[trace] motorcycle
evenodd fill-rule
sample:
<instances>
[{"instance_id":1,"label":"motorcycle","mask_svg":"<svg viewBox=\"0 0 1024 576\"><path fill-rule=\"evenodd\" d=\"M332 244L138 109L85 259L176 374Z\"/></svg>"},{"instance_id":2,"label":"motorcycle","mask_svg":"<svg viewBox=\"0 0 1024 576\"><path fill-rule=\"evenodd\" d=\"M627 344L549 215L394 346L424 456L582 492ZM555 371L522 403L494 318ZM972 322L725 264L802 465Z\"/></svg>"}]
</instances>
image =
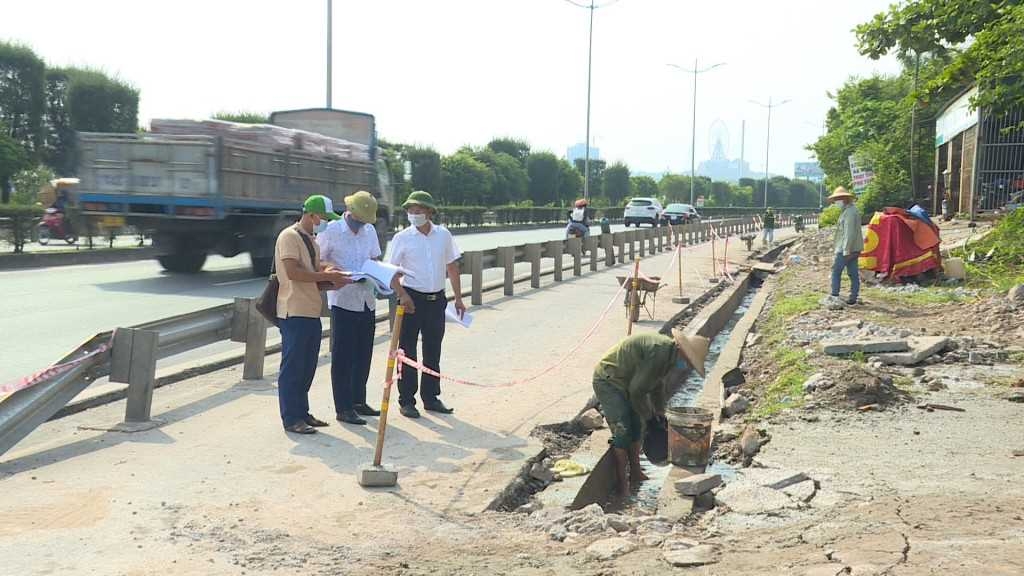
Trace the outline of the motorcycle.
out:
<instances>
[{"instance_id":1,"label":"motorcycle","mask_svg":"<svg viewBox=\"0 0 1024 576\"><path fill-rule=\"evenodd\" d=\"M78 237L72 229L70 222L66 217L64 213L53 207L46 209L41 221L37 226L38 240L41 245L47 245L51 239L64 240L67 244L72 245L77 242Z\"/></svg>"}]
</instances>

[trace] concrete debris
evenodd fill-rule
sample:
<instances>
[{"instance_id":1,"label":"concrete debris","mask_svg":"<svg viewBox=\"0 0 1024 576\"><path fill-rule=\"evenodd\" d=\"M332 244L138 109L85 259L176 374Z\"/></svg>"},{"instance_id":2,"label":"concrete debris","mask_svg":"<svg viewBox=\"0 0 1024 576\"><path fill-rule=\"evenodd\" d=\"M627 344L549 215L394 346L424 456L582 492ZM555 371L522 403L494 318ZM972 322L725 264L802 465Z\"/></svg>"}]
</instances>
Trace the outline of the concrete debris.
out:
<instances>
[{"instance_id":1,"label":"concrete debris","mask_svg":"<svg viewBox=\"0 0 1024 576\"><path fill-rule=\"evenodd\" d=\"M579 416L578 420L580 425L586 430L590 431L603 428L605 425L605 420L602 414L595 408L591 408Z\"/></svg>"},{"instance_id":2,"label":"concrete debris","mask_svg":"<svg viewBox=\"0 0 1024 576\"><path fill-rule=\"evenodd\" d=\"M1017 304L1024 304L1024 284L1022 284L1014 287L1009 290L1007 296L1008 300L1012 303Z\"/></svg>"},{"instance_id":3,"label":"concrete debris","mask_svg":"<svg viewBox=\"0 0 1024 576\"><path fill-rule=\"evenodd\" d=\"M530 473L530 477L546 484L549 484L554 481L554 473L546 466L541 462L536 462L531 468Z\"/></svg>"},{"instance_id":4,"label":"concrete debris","mask_svg":"<svg viewBox=\"0 0 1024 576\"><path fill-rule=\"evenodd\" d=\"M662 546L662 549L668 551L674 551L690 549L702 544L698 541L686 538L680 538L677 537L665 540Z\"/></svg>"},{"instance_id":5,"label":"concrete debris","mask_svg":"<svg viewBox=\"0 0 1024 576\"><path fill-rule=\"evenodd\" d=\"M747 335L745 345L749 347L755 346L761 341L762 337L759 333L752 333Z\"/></svg>"},{"instance_id":6,"label":"concrete debris","mask_svg":"<svg viewBox=\"0 0 1024 576\"><path fill-rule=\"evenodd\" d=\"M914 377L924 376L925 372L924 368L920 367L917 367L913 369L912 374Z\"/></svg>"},{"instance_id":7,"label":"concrete debris","mask_svg":"<svg viewBox=\"0 0 1024 576\"><path fill-rule=\"evenodd\" d=\"M740 472L742 479L747 480L761 486L774 489L779 490L804 482L812 480L805 473L775 468L749 468Z\"/></svg>"},{"instance_id":8,"label":"concrete debris","mask_svg":"<svg viewBox=\"0 0 1024 576\"><path fill-rule=\"evenodd\" d=\"M618 533L630 532L633 529L627 518L618 515L608 514L606 518L608 526Z\"/></svg>"},{"instance_id":9,"label":"concrete debris","mask_svg":"<svg viewBox=\"0 0 1024 576\"><path fill-rule=\"evenodd\" d=\"M731 417L746 412L750 406L750 401L743 396L737 393L732 393L726 400L723 407L723 412L726 417Z\"/></svg>"},{"instance_id":10,"label":"concrete debris","mask_svg":"<svg viewBox=\"0 0 1024 576\"><path fill-rule=\"evenodd\" d=\"M516 508L516 512L529 515L539 510L543 507L542 503L536 500L532 500Z\"/></svg>"},{"instance_id":11,"label":"concrete debris","mask_svg":"<svg viewBox=\"0 0 1024 576\"><path fill-rule=\"evenodd\" d=\"M828 310L835 311L843 310L845 307L845 302L839 298L830 295L824 298L820 301L820 305L824 308Z\"/></svg>"},{"instance_id":12,"label":"concrete debris","mask_svg":"<svg viewBox=\"0 0 1024 576\"><path fill-rule=\"evenodd\" d=\"M905 352L910 349L908 341L904 339L882 339L880 340L862 340L840 341L824 342L822 348L823 353L834 356L841 356L850 355L859 352L866 354L877 354L891 352Z\"/></svg>"},{"instance_id":13,"label":"concrete debris","mask_svg":"<svg viewBox=\"0 0 1024 576\"><path fill-rule=\"evenodd\" d=\"M857 320L851 320L833 323L831 326L831 329L840 331L853 328L854 329L860 329L864 324L863 320L855 319Z\"/></svg>"},{"instance_id":14,"label":"concrete debris","mask_svg":"<svg viewBox=\"0 0 1024 576\"><path fill-rule=\"evenodd\" d=\"M822 373L815 373L804 382L803 389L805 393L812 393L819 390L826 390L834 386L834 382Z\"/></svg>"},{"instance_id":15,"label":"concrete debris","mask_svg":"<svg viewBox=\"0 0 1024 576\"><path fill-rule=\"evenodd\" d=\"M675 567L686 567L699 566L718 562L719 558L719 553L717 548L710 545L704 544L683 550L668 551L663 554L663 557L666 562Z\"/></svg>"},{"instance_id":16,"label":"concrete debris","mask_svg":"<svg viewBox=\"0 0 1024 576\"><path fill-rule=\"evenodd\" d=\"M755 514L767 514L799 508L804 505L781 491L763 486L751 481L735 481L729 483L720 491L716 493L716 500L720 508L724 507L735 513L748 515Z\"/></svg>"},{"instance_id":17,"label":"concrete debris","mask_svg":"<svg viewBox=\"0 0 1024 576\"><path fill-rule=\"evenodd\" d=\"M713 489L722 484L722 477L718 474L697 474L676 481L674 485L677 491L686 496L697 496Z\"/></svg>"},{"instance_id":18,"label":"concrete debris","mask_svg":"<svg viewBox=\"0 0 1024 576\"><path fill-rule=\"evenodd\" d=\"M653 548L661 546L665 542L666 536L662 534L654 533L650 534L647 534L640 537L640 542L644 547Z\"/></svg>"},{"instance_id":19,"label":"concrete debris","mask_svg":"<svg viewBox=\"0 0 1024 576\"><path fill-rule=\"evenodd\" d=\"M760 451L761 445L761 440L760 435L756 429L752 425L747 425L744 429L740 436L739 441L740 448L744 456L751 457L755 455Z\"/></svg>"},{"instance_id":20,"label":"concrete debris","mask_svg":"<svg viewBox=\"0 0 1024 576\"><path fill-rule=\"evenodd\" d=\"M673 524L665 518L655 516L645 520L644 522L636 527L636 532L641 535L650 534L662 534L664 535L672 533L673 529Z\"/></svg>"},{"instance_id":21,"label":"concrete debris","mask_svg":"<svg viewBox=\"0 0 1024 576\"><path fill-rule=\"evenodd\" d=\"M622 555L636 550L636 545L631 541L627 539L618 537L595 541L585 550L588 557L598 560L610 560Z\"/></svg>"},{"instance_id":22,"label":"concrete debris","mask_svg":"<svg viewBox=\"0 0 1024 576\"><path fill-rule=\"evenodd\" d=\"M811 480L806 480L784 488L781 490L789 496L804 503L810 503L816 495L818 490L815 481Z\"/></svg>"},{"instance_id":23,"label":"concrete debris","mask_svg":"<svg viewBox=\"0 0 1024 576\"><path fill-rule=\"evenodd\" d=\"M927 359L946 350L951 344L951 339L943 337L914 337L907 340L909 348L908 352L885 354L878 355L878 361L884 364L894 365L909 366L918 364Z\"/></svg>"},{"instance_id":24,"label":"concrete debris","mask_svg":"<svg viewBox=\"0 0 1024 576\"><path fill-rule=\"evenodd\" d=\"M736 367L731 369L722 376L721 380L724 388L734 388L740 386L746 382L744 372L738 367Z\"/></svg>"},{"instance_id":25,"label":"concrete debris","mask_svg":"<svg viewBox=\"0 0 1024 576\"><path fill-rule=\"evenodd\" d=\"M550 527L548 531L548 537L552 540L559 542L563 542L568 536L568 532L564 525L555 525Z\"/></svg>"},{"instance_id":26,"label":"concrete debris","mask_svg":"<svg viewBox=\"0 0 1024 576\"><path fill-rule=\"evenodd\" d=\"M851 567L833 563L809 567L802 574L802 576L844 576L852 574L852 570Z\"/></svg>"}]
</instances>

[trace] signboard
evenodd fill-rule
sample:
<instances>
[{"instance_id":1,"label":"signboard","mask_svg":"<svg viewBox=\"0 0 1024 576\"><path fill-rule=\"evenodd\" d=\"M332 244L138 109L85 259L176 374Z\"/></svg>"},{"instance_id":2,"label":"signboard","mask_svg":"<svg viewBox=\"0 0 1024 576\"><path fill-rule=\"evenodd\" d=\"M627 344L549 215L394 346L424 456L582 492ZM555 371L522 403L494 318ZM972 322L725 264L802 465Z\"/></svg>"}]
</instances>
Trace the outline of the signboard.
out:
<instances>
[{"instance_id":1,"label":"signboard","mask_svg":"<svg viewBox=\"0 0 1024 576\"><path fill-rule=\"evenodd\" d=\"M703 208L705 204L705 200L704 196L698 196L695 201L695 207L698 208Z\"/></svg>"},{"instance_id":2,"label":"signboard","mask_svg":"<svg viewBox=\"0 0 1024 576\"><path fill-rule=\"evenodd\" d=\"M818 162L796 162L794 165L794 177L797 179L803 179L816 181L824 178L824 174Z\"/></svg>"},{"instance_id":3,"label":"signboard","mask_svg":"<svg viewBox=\"0 0 1024 576\"><path fill-rule=\"evenodd\" d=\"M939 147L961 133L978 123L978 110L972 110L970 106L970 99L978 94L976 87L965 93L948 105L936 120L935 148Z\"/></svg>"},{"instance_id":4,"label":"signboard","mask_svg":"<svg viewBox=\"0 0 1024 576\"><path fill-rule=\"evenodd\" d=\"M861 162L851 154L849 161L854 191L853 192L858 195L864 192L867 186L873 178L874 174L870 166Z\"/></svg>"}]
</instances>

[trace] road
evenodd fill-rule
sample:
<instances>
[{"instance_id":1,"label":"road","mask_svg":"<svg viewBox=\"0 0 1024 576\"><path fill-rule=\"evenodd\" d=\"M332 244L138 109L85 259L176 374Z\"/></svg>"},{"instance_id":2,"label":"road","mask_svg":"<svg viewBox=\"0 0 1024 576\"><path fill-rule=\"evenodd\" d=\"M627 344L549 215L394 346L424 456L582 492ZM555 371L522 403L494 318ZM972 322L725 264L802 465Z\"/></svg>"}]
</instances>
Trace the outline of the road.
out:
<instances>
[{"instance_id":1,"label":"road","mask_svg":"<svg viewBox=\"0 0 1024 576\"><path fill-rule=\"evenodd\" d=\"M4 297L0 302L0 317L4 318L4 329L0 335L0 383L4 383L44 368L96 333L121 326L128 326L230 302L235 297L255 297L264 287L263 279L250 276L248 255L233 258L209 257L202 273L195 275L169 275L153 260L111 264L73 266L0 272L0 284ZM456 241L462 250L483 250L505 245L513 245L559 239L565 234L561 228L508 232L496 232L457 236ZM617 225L613 231L625 229Z\"/></svg>"}]
</instances>

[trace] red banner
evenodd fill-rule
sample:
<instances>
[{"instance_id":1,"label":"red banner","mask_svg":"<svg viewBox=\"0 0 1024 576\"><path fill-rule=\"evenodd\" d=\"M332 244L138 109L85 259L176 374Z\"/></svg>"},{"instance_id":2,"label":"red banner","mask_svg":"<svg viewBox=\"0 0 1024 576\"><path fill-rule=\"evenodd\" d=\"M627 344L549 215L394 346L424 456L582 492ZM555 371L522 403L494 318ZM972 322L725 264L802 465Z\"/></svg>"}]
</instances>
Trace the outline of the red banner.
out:
<instances>
[{"instance_id":1,"label":"red banner","mask_svg":"<svg viewBox=\"0 0 1024 576\"><path fill-rule=\"evenodd\" d=\"M898 208L886 208L884 212L876 212L869 224L865 240L865 247L859 260L859 268L873 271L895 279L918 275L941 266L938 229Z\"/></svg>"}]
</instances>

